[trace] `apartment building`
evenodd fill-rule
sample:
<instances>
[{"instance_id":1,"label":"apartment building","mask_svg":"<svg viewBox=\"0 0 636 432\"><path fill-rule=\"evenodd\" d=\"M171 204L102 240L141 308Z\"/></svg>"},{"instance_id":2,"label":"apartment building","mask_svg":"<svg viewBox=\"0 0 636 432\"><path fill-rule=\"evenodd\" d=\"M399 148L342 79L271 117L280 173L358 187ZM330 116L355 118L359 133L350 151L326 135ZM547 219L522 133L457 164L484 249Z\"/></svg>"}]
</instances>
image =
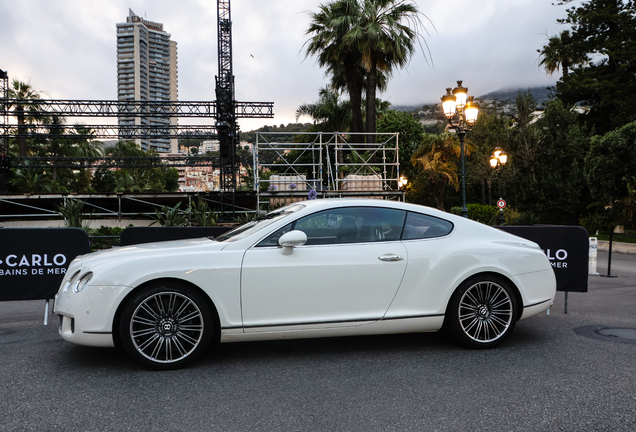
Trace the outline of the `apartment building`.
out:
<instances>
[{"instance_id":1,"label":"apartment building","mask_svg":"<svg viewBox=\"0 0 636 432\"><path fill-rule=\"evenodd\" d=\"M155 102L177 101L178 95L177 72L177 43L171 40L171 35L163 30L163 24L150 21L138 16L130 9L125 23L117 23L117 76L118 100L133 100ZM120 139L129 139L133 136L126 134L125 126L135 125L144 126L156 126L177 125L177 117L154 115L150 117L130 117L122 116L117 119L120 129ZM135 137L134 140L141 149L153 149L163 153L167 152L178 153L178 140L167 138L141 138Z\"/></svg>"}]
</instances>

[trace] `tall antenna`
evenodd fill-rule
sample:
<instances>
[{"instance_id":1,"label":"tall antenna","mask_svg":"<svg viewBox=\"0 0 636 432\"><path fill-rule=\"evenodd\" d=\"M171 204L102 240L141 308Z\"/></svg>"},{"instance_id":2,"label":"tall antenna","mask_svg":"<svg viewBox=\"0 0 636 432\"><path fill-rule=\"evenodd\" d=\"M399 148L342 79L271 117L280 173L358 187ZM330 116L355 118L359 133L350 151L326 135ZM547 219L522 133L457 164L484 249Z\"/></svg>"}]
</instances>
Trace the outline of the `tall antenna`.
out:
<instances>
[{"instance_id":1,"label":"tall antenna","mask_svg":"<svg viewBox=\"0 0 636 432\"><path fill-rule=\"evenodd\" d=\"M217 108L216 125L220 146L220 189L224 191L236 191L236 173L238 169L236 158L236 147L238 131L235 112L236 104L234 90L234 78L232 64L232 27L230 7L230 0L217 0L218 14L218 74L216 78L216 102Z\"/></svg>"}]
</instances>

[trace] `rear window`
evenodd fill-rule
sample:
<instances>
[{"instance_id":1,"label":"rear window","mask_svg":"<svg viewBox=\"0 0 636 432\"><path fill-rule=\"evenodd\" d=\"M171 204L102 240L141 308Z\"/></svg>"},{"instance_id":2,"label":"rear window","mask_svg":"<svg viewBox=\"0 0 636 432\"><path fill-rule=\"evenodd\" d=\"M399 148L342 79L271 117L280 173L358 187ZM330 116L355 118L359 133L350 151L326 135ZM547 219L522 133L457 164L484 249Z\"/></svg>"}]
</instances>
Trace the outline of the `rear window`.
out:
<instances>
[{"instance_id":1,"label":"rear window","mask_svg":"<svg viewBox=\"0 0 636 432\"><path fill-rule=\"evenodd\" d=\"M411 240L432 238L445 236L451 233L453 229L453 224L446 220L418 213L408 212L402 236L402 240Z\"/></svg>"}]
</instances>

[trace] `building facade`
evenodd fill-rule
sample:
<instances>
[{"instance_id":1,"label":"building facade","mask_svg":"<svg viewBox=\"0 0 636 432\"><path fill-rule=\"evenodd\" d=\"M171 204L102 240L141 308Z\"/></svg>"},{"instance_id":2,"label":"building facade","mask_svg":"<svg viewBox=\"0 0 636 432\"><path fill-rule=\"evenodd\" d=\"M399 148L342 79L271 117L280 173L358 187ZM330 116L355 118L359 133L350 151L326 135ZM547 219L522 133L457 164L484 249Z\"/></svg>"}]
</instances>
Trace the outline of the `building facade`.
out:
<instances>
[{"instance_id":1,"label":"building facade","mask_svg":"<svg viewBox=\"0 0 636 432\"><path fill-rule=\"evenodd\" d=\"M117 23L117 76L118 100L133 100L155 102L178 101L177 66L177 43L170 39L171 35L163 30L163 24L149 21L138 16L130 9L125 23ZM157 116L149 117L128 117L122 116L117 120L120 127L120 140L128 139L126 134L125 127L130 125L149 126L156 126L177 125L177 118L168 116L162 117ZM178 153L178 140L167 138L135 138L136 145L146 150L153 149L163 153L167 152Z\"/></svg>"}]
</instances>

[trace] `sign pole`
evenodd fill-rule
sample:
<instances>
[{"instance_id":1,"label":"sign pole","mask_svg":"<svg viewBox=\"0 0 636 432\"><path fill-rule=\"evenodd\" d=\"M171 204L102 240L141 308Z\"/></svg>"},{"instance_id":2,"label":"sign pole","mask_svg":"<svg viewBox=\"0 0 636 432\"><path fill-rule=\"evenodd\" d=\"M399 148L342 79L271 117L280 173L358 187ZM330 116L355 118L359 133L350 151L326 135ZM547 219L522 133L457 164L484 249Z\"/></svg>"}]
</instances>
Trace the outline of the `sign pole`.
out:
<instances>
[{"instance_id":1,"label":"sign pole","mask_svg":"<svg viewBox=\"0 0 636 432\"><path fill-rule=\"evenodd\" d=\"M506 207L506 203L504 199L502 198L500 198L497 202L497 206L499 209L499 225L503 225L505 221L503 213L503 209ZM501 189L500 192L501 194Z\"/></svg>"},{"instance_id":2,"label":"sign pole","mask_svg":"<svg viewBox=\"0 0 636 432\"><path fill-rule=\"evenodd\" d=\"M48 324L48 317L49 311L50 299L47 299L45 305L44 325L45 326L49 325Z\"/></svg>"}]
</instances>

